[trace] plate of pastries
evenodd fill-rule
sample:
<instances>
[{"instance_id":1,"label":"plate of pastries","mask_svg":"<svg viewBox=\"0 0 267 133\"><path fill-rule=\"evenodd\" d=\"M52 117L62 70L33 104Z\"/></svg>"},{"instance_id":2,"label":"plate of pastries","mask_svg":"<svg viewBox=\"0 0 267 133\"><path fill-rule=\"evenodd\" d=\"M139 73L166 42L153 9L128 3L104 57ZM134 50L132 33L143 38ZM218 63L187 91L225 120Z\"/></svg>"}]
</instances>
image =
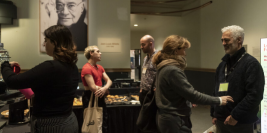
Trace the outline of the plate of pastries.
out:
<instances>
[{"instance_id":1,"label":"plate of pastries","mask_svg":"<svg viewBox=\"0 0 267 133\"><path fill-rule=\"evenodd\" d=\"M1 114L3 116L5 117L3 118L8 118L9 116L9 110L4 110L6 111L2 111ZM24 115L26 115L29 111L29 109L25 109L24 111Z\"/></svg>"},{"instance_id":2,"label":"plate of pastries","mask_svg":"<svg viewBox=\"0 0 267 133\"><path fill-rule=\"evenodd\" d=\"M73 102L73 106L82 106L82 101L80 99L74 98Z\"/></svg>"},{"instance_id":3,"label":"plate of pastries","mask_svg":"<svg viewBox=\"0 0 267 133\"><path fill-rule=\"evenodd\" d=\"M135 100L139 101L139 96L137 95L131 95L131 97L134 101Z\"/></svg>"},{"instance_id":4,"label":"plate of pastries","mask_svg":"<svg viewBox=\"0 0 267 133\"><path fill-rule=\"evenodd\" d=\"M123 104L130 104L130 97L126 96L118 95L107 95L107 97L105 99L106 104L116 104L114 105Z\"/></svg>"}]
</instances>

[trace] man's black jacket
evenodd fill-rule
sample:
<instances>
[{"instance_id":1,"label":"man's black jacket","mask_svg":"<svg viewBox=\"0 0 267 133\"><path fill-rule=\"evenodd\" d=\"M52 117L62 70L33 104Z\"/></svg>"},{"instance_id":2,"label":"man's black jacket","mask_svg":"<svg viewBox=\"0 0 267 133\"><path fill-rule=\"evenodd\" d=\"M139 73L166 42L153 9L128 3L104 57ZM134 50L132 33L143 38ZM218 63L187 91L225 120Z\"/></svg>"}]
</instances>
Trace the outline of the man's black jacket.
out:
<instances>
[{"instance_id":1,"label":"man's black jacket","mask_svg":"<svg viewBox=\"0 0 267 133\"><path fill-rule=\"evenodd\" d=\"M223 96L228 95L233 97L234 103L228 102L226 106L211 106L211 116L216 118L221 121L225 121L226 118L230 115L241 124L246 124L253 123L258 120L257 115L259 108L260 103L263 98L264 86L265 82L264 75L262 68L259 62L253 57L247 53L245 54L245 50L243 47L234 54L231 58L227 53L222 59L222 61L217 68L216 72L215 81L215 85L214 96ZM225 82L225 67L227 67L227 71L228 75L226 76L226 80L229 84L227 92L219 92L219 87L221 83ZM232 70L230 69L235 66ZM245 55L242 57L243 53ZM229 70L231 72L229 75Z\"/></svg>"}]
</instances>

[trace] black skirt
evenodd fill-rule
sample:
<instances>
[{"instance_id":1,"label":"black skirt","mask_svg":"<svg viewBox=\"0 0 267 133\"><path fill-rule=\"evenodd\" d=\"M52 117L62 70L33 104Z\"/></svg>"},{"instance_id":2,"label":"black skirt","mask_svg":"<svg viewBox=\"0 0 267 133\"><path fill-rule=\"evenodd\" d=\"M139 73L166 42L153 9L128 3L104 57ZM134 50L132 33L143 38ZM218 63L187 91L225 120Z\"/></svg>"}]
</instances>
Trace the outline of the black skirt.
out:
<instances>
[{"instance_id":1,"label":"black skirt","mask_svg":"<svg viewBox=\"0 0 267 133\"><path fill-rule=\"evenodd\" d=\"M58 117L42 118L37 118L33 116L32 115L31 122L31 133L78 133L78 124L77 119L74 113L72 111L71 115L67 116Z\"/></svg>"}]
</instances>

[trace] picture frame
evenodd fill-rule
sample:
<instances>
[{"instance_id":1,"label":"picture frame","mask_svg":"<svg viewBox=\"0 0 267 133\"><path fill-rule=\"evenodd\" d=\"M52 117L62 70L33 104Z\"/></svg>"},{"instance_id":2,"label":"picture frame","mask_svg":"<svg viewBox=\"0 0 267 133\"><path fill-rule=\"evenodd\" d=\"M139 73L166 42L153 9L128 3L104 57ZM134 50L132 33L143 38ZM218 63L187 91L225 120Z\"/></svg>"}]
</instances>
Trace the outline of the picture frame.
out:
<instances>
[{"instance_id":1,"label":"picture frame","mask_svg":"<svg viewBox=\"0 0 267 133\"><path fill-rule=\"evenodd\" d=\"M54 25L62 25L68 27L68 28L71 32L75 43L77 47L76 51L79 52L83 52L88 45L89 45L88 36L88 24L89 20L88 13L88 0L67 0L69 1L61 0L39 0L39 31L40 43L39 41L40 52L44 53L46 52L44 44L44 31L48 28Z\"/></svg>"}]
</instances>

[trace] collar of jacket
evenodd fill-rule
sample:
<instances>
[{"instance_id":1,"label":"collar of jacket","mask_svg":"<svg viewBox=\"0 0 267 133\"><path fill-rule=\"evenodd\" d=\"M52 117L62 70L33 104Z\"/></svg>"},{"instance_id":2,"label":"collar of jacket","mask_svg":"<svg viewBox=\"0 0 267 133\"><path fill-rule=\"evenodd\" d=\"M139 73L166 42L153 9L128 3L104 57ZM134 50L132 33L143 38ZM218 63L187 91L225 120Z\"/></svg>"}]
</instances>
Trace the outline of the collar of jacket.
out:
<instances>
[{"instance_id":1,"label":"collar of jacket","mask_svg":"<svg viewBox=\"0 0 267 133\"><path fill-rule=\"evenodd\" d=\"M228 54L225 55L222 59L222 61L226 62L226 63L231 65L231 66L235 64L244 53L246 52L244 47L242 47L242 48L238 50L235 54L231 56Z\"/></svg>"}]
</instances>

